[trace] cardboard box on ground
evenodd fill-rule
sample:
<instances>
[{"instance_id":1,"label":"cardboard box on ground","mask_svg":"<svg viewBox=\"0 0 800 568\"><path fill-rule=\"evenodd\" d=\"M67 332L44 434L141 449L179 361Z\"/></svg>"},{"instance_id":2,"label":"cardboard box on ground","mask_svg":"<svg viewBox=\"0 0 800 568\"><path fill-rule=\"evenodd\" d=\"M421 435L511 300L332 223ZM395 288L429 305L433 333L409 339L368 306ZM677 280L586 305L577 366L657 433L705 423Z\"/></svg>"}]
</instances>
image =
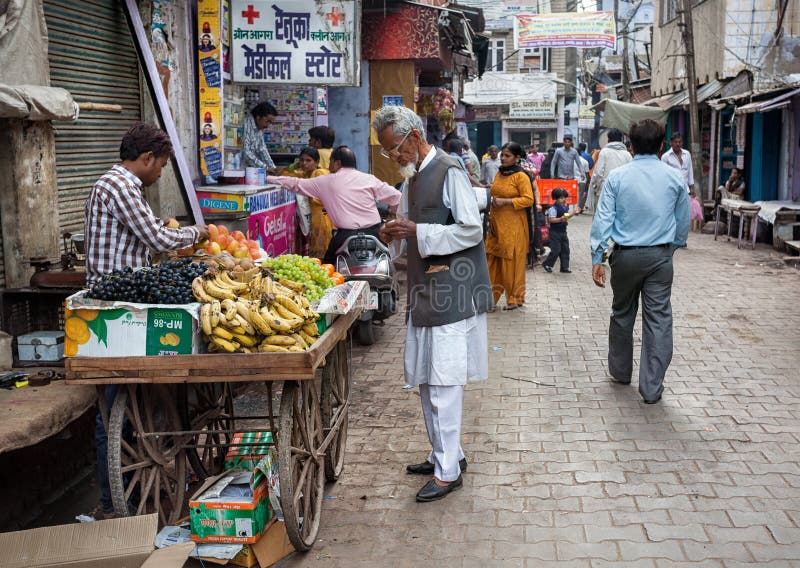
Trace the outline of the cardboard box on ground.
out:
<instances>
[{"instance_id":1,"label":"cardboard box on ground","mask_svg":"<svg viewBox=\"0 0 800 568\"><path fill-rule=\"evenodd\" d=\"M0 548L3 552L2 565L6 568L107 568L180 568L186 565L196 543L187 543L155 550L154 541L159 520L156 514L86 523L79 523L0 534ZM294 550L288 540L284 523L280 521L273 521L255 545L247 545L241 556L245 562L238 565L249 567L259 565L265 568L284 558Z\"/></svg>"}]
</instances>

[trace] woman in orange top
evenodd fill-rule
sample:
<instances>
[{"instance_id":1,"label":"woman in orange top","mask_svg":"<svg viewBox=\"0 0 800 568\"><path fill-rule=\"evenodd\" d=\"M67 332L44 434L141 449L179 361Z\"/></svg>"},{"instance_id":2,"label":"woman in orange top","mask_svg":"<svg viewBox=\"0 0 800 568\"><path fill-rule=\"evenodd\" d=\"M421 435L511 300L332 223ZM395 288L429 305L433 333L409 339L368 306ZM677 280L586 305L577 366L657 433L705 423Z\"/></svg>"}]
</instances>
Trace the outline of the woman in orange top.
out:
<instances>
[{"instance_id":1,"label":"woman in orange top","mask_svg":"<svg viewBox=\"0 0 800 568\"><path fill-rule=\"evenodd\" d=\"M330 242L334 228L330 218L325 211L321 201L315 198L310 198L310 208L311 212L310 231L308 236L309 256L317 258L323 258ZM329 170L319 167L320 156L318 150L310 146L306 146L300 152L298 162L294 167L294 171L288 171L282 175L304 178L313 178L329 174ZM303 196L296 196L298 200Z\"/></svg>"},{"instance_id":2,"label":"woman in orange top","mask_svg":"<svg viewBox=\"0 0 800 568\"><path fill-rule=\"evenodd\" d=\"M515 309L524 304L526 284L525 280L526 258L529 247L529 231L526 210L534 204L533 189L530 178L519 164L525 153L522 147L514 142L508 142L502 148L500 155L501 166L491 187L490 226L486 241L487 261L493 288L495 306L504 291L506 295L507 310Z\"/></svg>"}]
</instances>

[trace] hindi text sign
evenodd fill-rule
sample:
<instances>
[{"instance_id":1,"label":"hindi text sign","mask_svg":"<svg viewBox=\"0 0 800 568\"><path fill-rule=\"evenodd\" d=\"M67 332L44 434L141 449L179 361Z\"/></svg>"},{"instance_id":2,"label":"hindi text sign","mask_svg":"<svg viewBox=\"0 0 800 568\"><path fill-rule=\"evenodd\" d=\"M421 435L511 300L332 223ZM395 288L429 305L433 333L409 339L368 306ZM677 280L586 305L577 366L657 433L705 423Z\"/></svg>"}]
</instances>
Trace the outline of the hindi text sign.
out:
<instances>
[{"instance_id":1,"label":"hindi text sign","mask_svg":"<svg viewBox=\"0 0 800 568\"><path fill-rule=\"evenodd\" d=\"M359 80L358 66L357 5L356 0L266 0L233 0L231 34L233 70L233 80L240 83L280 83L334 85L357 85Z\"/></svg>"},{"instance_id":2,"label":"hindi text sign","mask_svg":"<svg viewBox=\"0 0 800 568\"><path fill-rule=\"evenodd\" d=\"M537 14L521 14L514 17L514 45L515 49L543 47L606 47L614 49L616 45L616 33L614 16L613 12L580 12Z\"/></svg>"}]
</instances>

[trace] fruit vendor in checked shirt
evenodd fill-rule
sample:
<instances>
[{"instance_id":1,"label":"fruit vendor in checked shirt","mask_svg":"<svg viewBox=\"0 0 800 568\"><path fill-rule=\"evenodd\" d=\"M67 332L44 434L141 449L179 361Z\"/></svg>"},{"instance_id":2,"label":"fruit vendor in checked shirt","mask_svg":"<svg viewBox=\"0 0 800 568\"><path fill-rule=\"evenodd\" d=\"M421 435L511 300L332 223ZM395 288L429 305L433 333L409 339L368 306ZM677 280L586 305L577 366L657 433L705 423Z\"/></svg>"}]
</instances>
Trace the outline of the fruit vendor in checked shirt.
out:
<instances>
[{"instance_id":1,"label":"fruit vendor in checked shirt","mask_svg":"<svg viewBox=\"0 0 800 568\"><path fill-rule=\"evenodd\" d=\"M105 274L128 266L138 268L150 264L151 251L162 252L181 250L209 237L206 227L201 225L172 229L154 215L145 198L144 189L157 181L172 152L172 145L167 134L153 125L137 122L123 137L120 148L120 163L115 165L95 183L86 205L85 216L86 262L87 285L92 286ZM113 515L114 509L110 493L107 464L107 437L100 413L98 413L96 424L96 441L98 465L98 481L101 488L102 509L96 516L102 518ZM118 385L107 385L105 393L106 403L110 409L116 395Z\"/></svg>"}]
</instances>

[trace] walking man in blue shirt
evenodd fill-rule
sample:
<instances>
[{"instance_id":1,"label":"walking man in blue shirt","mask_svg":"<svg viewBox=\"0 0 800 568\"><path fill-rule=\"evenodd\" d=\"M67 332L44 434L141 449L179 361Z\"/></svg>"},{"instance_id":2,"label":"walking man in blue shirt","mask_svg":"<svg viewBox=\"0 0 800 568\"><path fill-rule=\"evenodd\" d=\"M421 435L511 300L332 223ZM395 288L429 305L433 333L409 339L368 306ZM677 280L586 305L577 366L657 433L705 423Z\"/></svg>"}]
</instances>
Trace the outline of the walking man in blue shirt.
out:
<instances>
[{"instance_id":1,"label":"walking man in blue shirt","mask_svg":"<svg viewBox=\"0 0 800 568\"><path fill-rule=\"evenodd\" d=\"M690 226L690 206L684 180L680 172L659 161L657 155L664 141L664 127L652 120L645 119L632 126L630 136L635 155L633 161L616 169L609 174L602 188L590 235L593 265L592 278L597 286L605 288L606 272L601 260L610 237L616 245L610 259L613 299L609 330L609 346L608 365L612 380L626 385L631 382L633 362L633 330L641 294L643 318L639 379L639 391L646 404L654 404L662 398L664 376L673 354L671 295L673 276L673 254L676 249L685 246Z\"/></svg>"}]
</instances>

